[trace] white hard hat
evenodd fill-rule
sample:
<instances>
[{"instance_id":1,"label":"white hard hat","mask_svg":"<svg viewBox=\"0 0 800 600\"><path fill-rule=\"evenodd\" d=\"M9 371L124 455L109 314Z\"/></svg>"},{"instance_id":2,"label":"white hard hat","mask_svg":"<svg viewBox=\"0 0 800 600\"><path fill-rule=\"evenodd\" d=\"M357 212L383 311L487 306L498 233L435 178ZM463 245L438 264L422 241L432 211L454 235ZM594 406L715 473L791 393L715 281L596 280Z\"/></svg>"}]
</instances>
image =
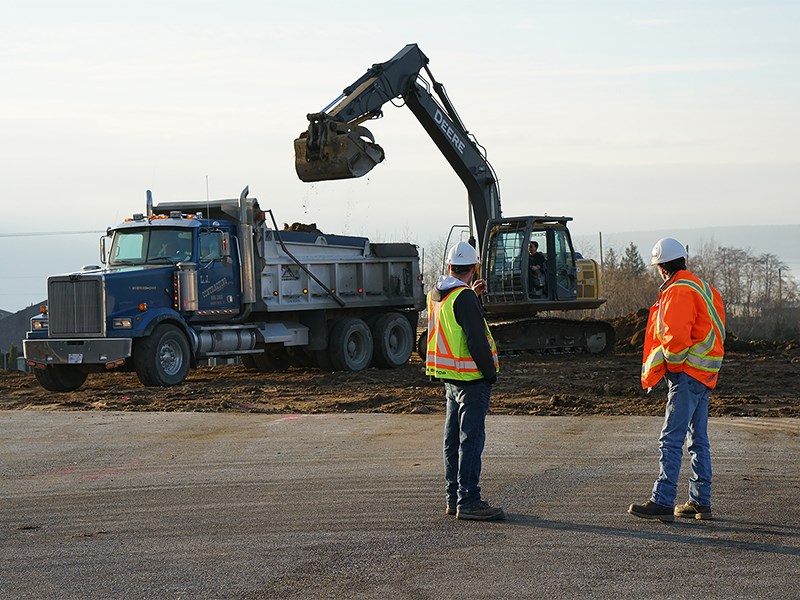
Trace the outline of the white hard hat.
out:
<instances>
[{"instance_id":1,"label":"white hard hat","mask_svg":"<svg viewBox=\"0 0 800 600\"><path fill-rule=\"evenodd\" d=\"M460 241L449 249L447 256L447 265L471 265L478 264L480 261L478 253L476 249L468 243L464 241Z\"/></svg>"},{"instance_id":2,"label":"white hard hat","mask_svg":"<svg viewBox=\"0 0 800 600\"><path fill-rule=\"evenodd\" d=\"M673 238L662 238L654 245L651 255L651 265L656 265L666 263L679 258L687 258L687 254L685 248L680 242Z\"/></svg>"}]
</instances>

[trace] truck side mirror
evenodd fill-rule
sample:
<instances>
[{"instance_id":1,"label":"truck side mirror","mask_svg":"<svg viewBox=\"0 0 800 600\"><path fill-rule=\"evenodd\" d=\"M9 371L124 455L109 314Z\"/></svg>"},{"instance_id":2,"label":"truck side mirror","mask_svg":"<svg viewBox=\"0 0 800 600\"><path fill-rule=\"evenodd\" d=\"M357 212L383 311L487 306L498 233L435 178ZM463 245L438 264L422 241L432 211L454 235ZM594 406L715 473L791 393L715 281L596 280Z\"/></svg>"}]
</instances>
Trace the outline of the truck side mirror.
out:
<instances>
[{"instance_id":1,"label":"truck side mirror","mask_svg":"<svg viewBox=\"0 0 800 600\"><path fill-rule=\"evenodd\" d=\"M100 261L104 266L107 262L107 256L106 241L109 236L102 236L100 239Z\"/></svg>"},{"instance_id":2,"label":"truck side mirror","mask_svg":"<svg viewBox=\"0 0 800 600\"><path fill-rule=\"evenodd\" d=\"M227 261L230 257L230 238L228 233L220 231L205 231L200 234L200 260L206 261L221 260Z\"/></svg>"},{"instance_id":3,"label":"truck side mirror","mask_svg":"<svg viewBox=\"0 0 800 600\"><path fill-rule=\"evenodd\" d=\"M231 259L231 250L230 246L231 242L229 233L225 232L219 232L220 237L221 255L226 261Z\"/></svg>"}]
</instances>

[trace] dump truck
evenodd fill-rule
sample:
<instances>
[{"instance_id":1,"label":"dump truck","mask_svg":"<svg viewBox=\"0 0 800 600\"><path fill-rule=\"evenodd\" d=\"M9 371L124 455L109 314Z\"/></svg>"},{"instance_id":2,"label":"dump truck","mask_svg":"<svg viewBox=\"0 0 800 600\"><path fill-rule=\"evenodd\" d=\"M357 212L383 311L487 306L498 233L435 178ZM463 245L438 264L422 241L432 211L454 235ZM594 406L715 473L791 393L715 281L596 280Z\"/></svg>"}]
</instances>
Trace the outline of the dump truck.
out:
<instances>
[{"instance_id":1,"label":"dump truck","mask_svg":"<svg viewBox=\"0 0 800 600\"><path fill-rule=\"evenodd\" d=\"M296 174L304 182L314 182L362 177L385 159L384 150L363 123L383 116L383 107L387 102L408 108L465 185L470 206L470 243L479 250L482 263L481 273L487 284L483 305L499 349L506 351L587 351L593 353L613 352L615 331L609 323L594 319L544 318L539 313L596 309L606 301L599 294L599 270L596 261L580 258L574 250L568 226L573 217L538 214L511 216L502 214L498 179L483 148L465 126L441 83L435 79L429 67L429 59L416 44L409 44L388 61L374 64L320 112L307 114L308 126L294 141ZM544 261L539 269L528 249L533 242L537 243Z\"/></svg>"},{"instance_id":2,"label":"dump truck","mask_svg":"<svg viewBox=\"0 0 800 600\"><path fill-rule=\"evenodd\" d=\"M424 299L417 246L409 243L371 243L367 237L325 234L318 231L280 230L271 210L262 210L247 188L235 199L154 203L148 190L146 210L109 229L100 244L101 264L86 266L81 271L48 277L46 308L31 320L31 328L23 342L25 359L41 385L52 392L78 390L92 371L133 370L145 386L169 386L183 383L190 368L207 359L238 357L245 366L260 371L281 370L295 364L333 370L357 371L372 366L392 369L404 364L414 350L417 322Z\"/></svg>"}]
</instances>

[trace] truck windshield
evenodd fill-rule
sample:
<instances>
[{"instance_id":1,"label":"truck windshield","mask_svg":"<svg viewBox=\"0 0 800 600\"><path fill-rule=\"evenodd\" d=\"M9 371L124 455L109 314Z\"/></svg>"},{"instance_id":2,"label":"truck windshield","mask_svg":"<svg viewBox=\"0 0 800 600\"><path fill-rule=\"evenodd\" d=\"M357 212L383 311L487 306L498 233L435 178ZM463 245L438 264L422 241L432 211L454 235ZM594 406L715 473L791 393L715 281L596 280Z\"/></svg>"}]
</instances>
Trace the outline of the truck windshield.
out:
<instances>
[{"instance_id":1,"label":"truck windshield","mask_svg":"<svg viewBox=\"0 0 800 600\"><path fill-rule=\"evenodd\" d=\"M114 236L110 252L109 265L114 266L152 264L167 264L190 260L192 256L192 229L148 228L117 231Z\"/></svg>"}]
</instances>

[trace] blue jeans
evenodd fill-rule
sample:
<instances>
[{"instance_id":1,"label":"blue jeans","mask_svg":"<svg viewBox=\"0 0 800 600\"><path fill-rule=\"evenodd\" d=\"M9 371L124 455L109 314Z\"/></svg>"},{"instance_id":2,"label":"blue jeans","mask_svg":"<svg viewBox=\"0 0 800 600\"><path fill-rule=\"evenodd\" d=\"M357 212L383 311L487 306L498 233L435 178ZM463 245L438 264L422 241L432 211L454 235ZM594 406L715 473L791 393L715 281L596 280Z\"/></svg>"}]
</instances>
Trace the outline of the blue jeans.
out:
<instances>
[{"instance_id":1,"label":"blue jeans","mask_svg":"<svg viewBox=\"0 0 800 600\"><path fill-rule=\"evenodd\" d=\"M674 506L682 460L684 439L691 458L692 475L689 480L689 499L703 506L711 506L711 484L712 476L710 446L707 429L708 421L709 388L686 373L668 373L664 376L668 385L668 397L665 418L659 442L660 452L660 469L659 476L654 485L651 500L661 505Z\"/></svg>"},{"instance_id":2,"label":"blue jeans","mask_svg":"<svg viewBox=\"0 0 800 600\"><path fill-rule=\"evenodd\" d=\"M479 482L481 470L481 457L485 442L485 419L488 412L491 389L491 384L481 381L467 385L445 382L446 414L444 429L444 459L447 503L451 505L468 506L476 503L481 499Z\"/></svg>"}]
</instances>

